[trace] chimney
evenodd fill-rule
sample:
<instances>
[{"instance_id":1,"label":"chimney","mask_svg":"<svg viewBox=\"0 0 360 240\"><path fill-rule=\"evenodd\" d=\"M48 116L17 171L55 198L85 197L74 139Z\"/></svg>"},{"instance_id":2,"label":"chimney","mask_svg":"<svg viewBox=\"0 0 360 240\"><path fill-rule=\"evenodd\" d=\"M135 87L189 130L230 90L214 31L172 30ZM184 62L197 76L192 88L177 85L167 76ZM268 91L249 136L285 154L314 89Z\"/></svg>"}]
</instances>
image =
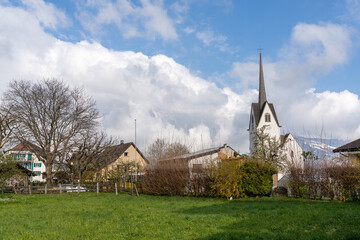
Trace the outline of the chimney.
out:
<instances>
[{"instance_id":1,"label":"chimney","mask_svg":"<svg viewBox=\"0 0 360 240\"><path fill-rule=\"evenodd\" d=\"M120 144L124 144L124 140L122 140L121 139Z\"/></svg>"}]
</instances>

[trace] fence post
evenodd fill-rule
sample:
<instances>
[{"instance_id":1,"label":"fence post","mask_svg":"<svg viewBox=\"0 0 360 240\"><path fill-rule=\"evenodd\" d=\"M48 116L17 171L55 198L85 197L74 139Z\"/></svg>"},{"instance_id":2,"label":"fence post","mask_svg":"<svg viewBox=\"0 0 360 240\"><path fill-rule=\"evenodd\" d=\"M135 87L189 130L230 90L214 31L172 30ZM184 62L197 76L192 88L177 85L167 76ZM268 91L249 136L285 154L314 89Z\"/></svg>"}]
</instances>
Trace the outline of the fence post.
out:
<instances>
[{"instance_id":1,"label":"fence post","mask_svg":"<svg viewBox=\"0 0 360 240\"><path fill-rule=\"evenodd\" d=\"M99 182L97 182L96 187L97 191L96 189L98 195L99 191Z\"/></svg>"},{"instance_id":2,"label":"fence post","mask_svg":"<svg viewBox=\"0 0 360 240\"><path fill-rule=\"evenodd\" d=\"M115 183L115 192L117 196L118 194L118 192L117 183Z\"/></svg>"},{"instance_id":3,"label":"fence post","mask_svg":"<svg viewBox=\"0 0 360 240\"><path fill-rule=\"evenodd\" d=\"M78 193L80 193L80 182L79 180L78 187Z\"/></svg>"},{"instance_id":4,"label":"fence post","mask_svg":"<svg viewBox=\"0 0 360 240\"><path fill-rule=\"evenodd\" d=\"M46 182L45 189L45 194L47 194L47 184Z\"/></svg>"},{"instance_id":5,"label":"fence post","mask_svg":"<svg viewBox=\"0 0 360 240\"><path fill-rule=\"evenodd\" d=\"M62 186L63 185L59 184L59 189L60 195L62 192Z\"/></svg>"},{"instance_id":6,"label":"fence post","mask_svg":"<svg viewBox=\"0 0 360 240\"><path fill-rule=\"evenodd\" d=\"M28 187L29 189L29 193L31 196L32 192L32 188L30 183Z\"/></svg>"}]
</instances>

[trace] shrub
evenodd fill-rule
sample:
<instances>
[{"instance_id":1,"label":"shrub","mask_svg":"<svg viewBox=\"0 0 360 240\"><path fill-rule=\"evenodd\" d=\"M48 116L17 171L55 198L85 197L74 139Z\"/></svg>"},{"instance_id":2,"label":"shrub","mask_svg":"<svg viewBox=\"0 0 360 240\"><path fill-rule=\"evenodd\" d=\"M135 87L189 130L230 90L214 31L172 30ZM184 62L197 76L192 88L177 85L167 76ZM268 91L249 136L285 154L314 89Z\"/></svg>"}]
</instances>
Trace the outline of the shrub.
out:
<instances>
[{"instance_id":1,"label":"shrub","mask_svg":"<svg viewBox=\"0 0 360 240\"><path fill-rule=\"evenodd\" d=\"M145 193L157 195L180 195L203 196L230 198L240 198L248 196L261 196L270 195L272 184L272 176L277 171L268 163L261 162L256 160L237 158L230 158L228 159L214 162L209 166L201 171L190 174L188 166L186 161L166 161L160 162L153 168L146 171L143 182L143 189Z\"/></svg>"},{"instance_id":2,"label":"shrub","mask_svg":"<svg viewBox=\"0 0 360 240\"><path fill-rule=\"evenodd\" d=\"M242 173L243 178L242 183L242 187L244 191L246 196L266 196L270 195L272 187L272 175L277 173L276 169L269 164L260 161L250 160L246 160L240 168L240 172Z\"/></svg>"},{"instance_id":3,"label":"shrub","mask_svg":"<svg viewBox=\"0 0 360 240\"><path fill-rule=\"evenodd\" d=\"M245 197L245 192L242 185L243 178L243 174L240 169L242 164L243 160L238 158L236 159L232 158L220 161L212 166L211 172L210 176L211 196L216 197L224 197L228 198L232 197L237 198L241 197Z\"/></svg>"},{"instance_id":4,"label":"shrub","mask_svg":"<svg viewBox=\"0 0 360 240\"><path fill-rule=\"evenodd\" d=\"M213 196L218 197L232 197L237 198L249 196L266 196L270 195L272 186L272 175L277 173L276 169L268 163L250 159L245 159L247 160L236 158L238 159L228 159L219 162L214 170L213 170L211 186Z\"/></svg>"},{"instance_id":5,"label":"shrub","mask_svg":"<svg viewBox=\"0 0 360 240\"><path fill-rule=\"evenodd\" d=\"M336 198L340 200L345 200L345 198L349 198L353 200L359 200L360 178L360 167L356 164L350 162L346 159L333 159L331 160L316 163L312 162L309 162L302 168L294 166L289 166L289 171L290 177L289 186L292 196L297 197L305 197L315 199L317 198L328 197L332 200L332 199Z\"/></svg>"},{"instance_id":6,"label":"shrub","mask_svg":"<svg viewBox=\"0 0 360 240\"><path fill-rule=\"evenodd\" d=\"M187 191L190 178L189 170L184 162L178 161L164 161L158 163L152 168L146 170L143 182L143 191L146 193L156 195L185 195Z\"/></svg>"}]
</instances>

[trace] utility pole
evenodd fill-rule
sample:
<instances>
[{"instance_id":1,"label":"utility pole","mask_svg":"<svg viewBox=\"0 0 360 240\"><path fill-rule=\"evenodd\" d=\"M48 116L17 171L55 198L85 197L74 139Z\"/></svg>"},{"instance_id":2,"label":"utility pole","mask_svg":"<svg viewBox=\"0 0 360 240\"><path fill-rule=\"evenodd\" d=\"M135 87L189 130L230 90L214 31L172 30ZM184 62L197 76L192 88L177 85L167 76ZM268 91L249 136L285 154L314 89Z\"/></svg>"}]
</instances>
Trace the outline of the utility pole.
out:
<instances>
[{"instance_id":1,"label":"utility pole","mask_svg":"<svg viewBox=\"0 0 360 240\"><path fill-rule=\"evenodd\" d=\"M136 157L137 153L136 140L136 119L134 119L135 125L135 182L137 182L137 173L138 175L137 166L137 161Z\"/></svg>"}]
</instances>

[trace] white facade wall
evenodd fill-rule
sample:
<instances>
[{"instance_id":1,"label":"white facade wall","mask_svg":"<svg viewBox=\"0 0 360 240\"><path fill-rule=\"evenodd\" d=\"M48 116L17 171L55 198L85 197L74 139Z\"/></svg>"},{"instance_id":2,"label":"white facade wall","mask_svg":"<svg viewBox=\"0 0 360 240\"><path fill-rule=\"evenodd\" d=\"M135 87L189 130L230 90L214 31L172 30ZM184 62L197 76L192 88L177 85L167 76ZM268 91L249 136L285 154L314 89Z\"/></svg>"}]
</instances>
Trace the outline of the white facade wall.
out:
<instances>
[{"instance_id":1,"label":"white facade wall","mask_svg":"<svg viewBox=\"0 0 360 240\"><path fill-rule=\"evenodd\" d=\"M44 182L47 180L42 178L42 173L46 172L46 168L44 163L37 158L36 155L29 151L10 151L9 153L12 155L14 160L17 161L22 164L22 166L36 174L36 176L31 176L30 179L31 182Z\"/></svg>"},{"instance_id":2,"label":"white facade wall","mask_svg":"<svg viewBox=\"0 0 360 240\"><path fill-rule=\"evenodd\" d=\"M302 156L303 151L301 147L296 140L291 134L289 134L284 145L283 150L287 158L287 160L290 164L294 164L299 167L303 168L304 167L304 163L303 154ZM280 181L284 175L286 173L284 172L280 172L278 175L278 180Z\"/></svg>"},{"instance_id":3,"label":"white facade wall","mask_svg":"<svg viewBox=\"0 0 360 240\"><path fill-rule=\"evenodd\" d=\"M269 135L272 139L273 136L278 142L280 139L280 128L277 123L273 115L268 103L266 101L265 106L262 114L260 117L259 123L256 127L256 124L253 109L251 110L250 127L249 131L250 131L249 139L250 141L250 150L251 154L253 152L254 144L255 138L256 140L255 134L256 130L266 126L264 133ZM270 115L270 122L266 122L265 117L266 113ZM251 117L252 119L253 117L253 123L252 121Z\"/></svg>"},{"instance_id":4,"label":"white facade wall","mask_svg":"<svg viewBox=\"0 0 360 240\"><path fill-rule=\"evenodd\" d=\"M188 161L188 167L191 173L193 172L193 168L194 164L201 164L201 167L204 168L208 166L212 163L215 163L224 157L227 158L234 156L234 150L231 148L227 146L226 146L222 148L218 152L208 155L192 159Z\"/></svg>"}]
</instances>

